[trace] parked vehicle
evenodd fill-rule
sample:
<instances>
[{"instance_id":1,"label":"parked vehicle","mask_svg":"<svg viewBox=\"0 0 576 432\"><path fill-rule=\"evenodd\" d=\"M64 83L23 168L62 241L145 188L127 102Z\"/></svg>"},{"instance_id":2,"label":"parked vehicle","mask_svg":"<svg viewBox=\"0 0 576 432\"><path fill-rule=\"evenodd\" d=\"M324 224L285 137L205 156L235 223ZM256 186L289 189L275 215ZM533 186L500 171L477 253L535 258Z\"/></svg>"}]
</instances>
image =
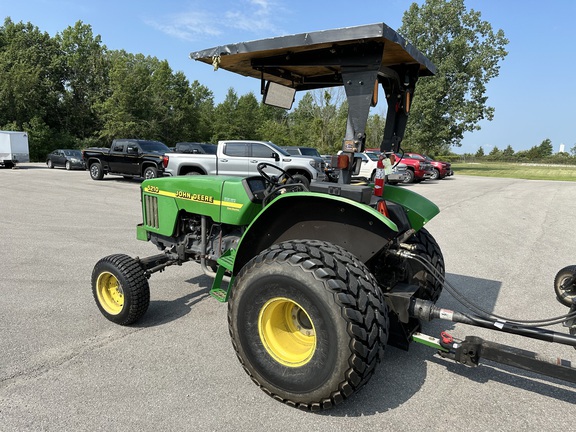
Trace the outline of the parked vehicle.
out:
<instances>
[{"instance_id":1,"label":"parked vehicle","mask_svg":"<svg viewBox=\"0 0 576 432\"><path fill-rule=\"evenodd\" d=\"M66 170L77 169L86 170L86 165L83 159L81 150L69 149L57 149L47 155L46 162L48 168L52 168L60 166L66 168Z\"/></svg>"},{"instance_id":2,"label":"parked vehicle","mask_svg":"<svg viewBox=\"0 0 576 432\"><path fill-rule=\"evenodd\" d=\"M445 177L453 175L453 172L451 168L451 163L441 161L437 161L426 155L422 154L414 153L410 152L406 152L405 155L416 159L428 161L432 166L432 170L433 172L430 178L432 180L436 180L445 178Z\"/></svg>"},{"instance_id":3,"label":"parked vehicle","mask_svg":"<svg viewBox=\"0 0 576 432\"><path fill-rule=\"evenodd\" d=\"M305 156L322 157L317 149L312 147L287 146L283 146L282 148L292 155L301 155Z\"/></svg>"},{"instance_id":4,"label":"parked vehicle","mask_svg":"<svg viewBox=\"0 0 576 432\"><path fill-rule=\"evenodd\" d=\"M285 150L270 142L262 141L236 140L218 141L216 154L197 154L173 153L164 156L165 174L169 176L190 175L209 175L248 176L257 174L257 165L262 162L271 163L281 167L293 177L308 185L315 180L325 181L325 164L322 159L307 156L291 155Z\"/></svg>"},{"instance_id":5,"label":"parked vehicle","mask_svg":"<svg viewBox=\"0 0 576 432\"><path fill-rule=\"evenodd\" d=\"M111 148L88 148L82 151L83 158L93 180L101 180L106 174L119 175L126 177L140 177L147 179L158 177L163 175L164 169L163 160L164 154L171 152L169 148L163 143L156 141L133 139L117 139L113 141Z\"/></svg>"},{"instance_id":6,"label":"parked vehicle","mask_svg":"<svg viewBox=\"0 0 576 432\"><path fill-rule=\"evenodd\" d=\"M358 177L364 178L369 181L373 182L375 178L378 160L381 152L373 151L368 151L361 153L355 153L355 157L361 159L361 165L358 173ZM393 165L391 173L387 175L387 183L395 185L404 181L408 174L406 164L400 163ZM338 154L342 153L340 150Z\"/></svg>"},{"instance_id":7,"label":"parked vehicle","mask_svg":"<svg viewBox=\"0 0 576 432\"><path fill-rule=\"evenodd\" d=\"M179 142L173 149L174 152L182 153L203 154L216 154L217 146L213 144L209 143L185 142Z\"/></svg>"},{"instance_id":8,"label":"parked vehicle","mask_svg":"<svg viewBox=\"0 0 576 432\"><path fill-rule=\"evenodd\" d=\"M312 157L320 164L324 164L324 173L328 181L337 181L337 171L331 167L331 164L327 163L326 159L322 156L316 148L310 147L289 146L285 146L280 148L282 148L292 155L298 156L305 156Z\"/></svg>"},{"instance_id":9,"label":"parked vehicle","mask_svg":"<svg viewBox=\"0 0 576 432\"><path fill-rule=\"evenodd\" d=\"M407 175L407 165L403 163L392 164L391 173L386 174L386 180L388 184L397 185L395 184L403 183ZM380 152L366 151L365 154L370 160L370 165L371 165L368 169L372 169L370 179L373 182L375 177L375 172L378 160L380 156Z\"/></svg>"},{"instance_id":10,"label":"parked vehicle","mask_svg":"<svg viewBox=\"0 0 576 432\"><path fill-rule=\"evenodd\" d=\"M0 131L0 166L8 168L12 168L18 163L30 162L29 153L28 135L26 132L12 131Z\"/></svg>"},{"instance_id":11,"label":"parked vehicle","mask_svg":"<svg viewBox=\"0 0 576 432\"><path fill-rule=\"evenodd\" d=\"M418 158L413 158L406 155L407 154L396 153L395 155L396 159L395 163L404 163L407 167L406 177L405 178L404 183L416 183L432 177L433 175L432 165L428 161Z\"/></svg>"}]
</instances>

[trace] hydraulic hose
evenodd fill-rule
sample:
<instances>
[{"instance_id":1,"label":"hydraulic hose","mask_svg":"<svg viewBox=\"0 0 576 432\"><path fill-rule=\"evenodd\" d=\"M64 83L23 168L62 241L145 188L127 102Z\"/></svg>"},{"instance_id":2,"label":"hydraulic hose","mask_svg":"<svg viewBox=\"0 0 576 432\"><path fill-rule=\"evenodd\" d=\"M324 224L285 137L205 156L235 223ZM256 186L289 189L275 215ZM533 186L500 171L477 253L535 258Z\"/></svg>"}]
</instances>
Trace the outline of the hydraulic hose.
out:
<instances>
[{"instance_id":1,"label":"hydraulic hose","mask_svg":"<svg viewBox=\"0 0 576 432\"><path fill-rule=\"evenodd\" d=\"M494 320L508 323L513 326L528 328L535 327L545 327L566 322L568 320L576 319L576 311L561 316L537 320L520 320L507 318L487 311L483 309L468 299L447 281L443 275L426 260L415 254L406 250L395 250L395 254L402 257L413 260L421 264L427 271L431 273L434 278L443 285L456 301L474 313L478 315L480 319Z\"/></svg>"}]
</instances>

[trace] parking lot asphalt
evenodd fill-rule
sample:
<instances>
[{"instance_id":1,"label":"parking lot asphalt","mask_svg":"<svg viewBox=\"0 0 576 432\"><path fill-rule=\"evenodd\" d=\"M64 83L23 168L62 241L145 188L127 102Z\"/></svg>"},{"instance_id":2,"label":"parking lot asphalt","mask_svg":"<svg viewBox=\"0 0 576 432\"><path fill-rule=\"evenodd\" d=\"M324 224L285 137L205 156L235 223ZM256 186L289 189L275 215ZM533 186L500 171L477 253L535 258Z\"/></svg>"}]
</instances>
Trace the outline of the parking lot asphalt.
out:
<instances>
[{"instance_id":1,"label":"parking lot asphalt","mask_svg":"<svg viewBox=\"0 0 576 432\"><path fill-rule=\"evenodd\" d=\"M90 279L93 266L103 256L120 253L141 257L158 253L152 244L136 240L135 225L141 222L139 181L112 177L93 182L88 172L46 168L45 164L26 164L15 170L0 169L0 431L271 431L376 431L448 430L503 431L534 430L575 431L576 387L560 381L489 362L473 369L439 358L432 349L413 343L408 353L388 346L383 363L363 390L335 409L319 414L302 412L276 402L257 388L240 366L230 342L226 318L226 306L207 296L210 281L193 262L151 276L151 306L141 322L131 327L117 326L101 316L91 295ZM451 179L405 186L437 203L442 212L426 226L443 249L448 281L485 309L517 319L545 318L564 314L569 310L554 299L553 280L558 269L576 263L574 232L576 209L576 183L457 176ZM471 335L576 362L576 352L573 348L442 321L426 322L422 331L437 337L443 329L460 338ZM463 310L445 291L437 305ZM560 324L551 329L566 332Z\"/></svg>"}]
</instances>

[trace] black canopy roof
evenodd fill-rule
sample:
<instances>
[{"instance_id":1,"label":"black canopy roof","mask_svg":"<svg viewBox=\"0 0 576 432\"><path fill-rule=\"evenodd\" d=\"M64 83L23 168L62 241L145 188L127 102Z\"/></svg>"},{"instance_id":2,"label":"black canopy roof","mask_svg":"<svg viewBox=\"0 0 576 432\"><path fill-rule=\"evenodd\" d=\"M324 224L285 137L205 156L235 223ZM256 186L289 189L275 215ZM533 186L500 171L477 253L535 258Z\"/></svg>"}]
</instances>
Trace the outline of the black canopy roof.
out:
<instances>
[{"instance_id":1,"label":"black canopy roof","mask_svg":"<svg viewBox=\"0 0 576 432\"><path fill-rule=\"evenodd\" d=\"M342 67L366 66L362 62L371 62L374 58L368 54L375 52L383 53L379 67L383 70L387 68L402 67L418 67L418 76L435 75L436 69L432 62L396 32L383 23L374 24L290 35L215 47L190 53L190 58L242 75L274 82L301 90L342 84Z\"/></svg>"}]
</instances>

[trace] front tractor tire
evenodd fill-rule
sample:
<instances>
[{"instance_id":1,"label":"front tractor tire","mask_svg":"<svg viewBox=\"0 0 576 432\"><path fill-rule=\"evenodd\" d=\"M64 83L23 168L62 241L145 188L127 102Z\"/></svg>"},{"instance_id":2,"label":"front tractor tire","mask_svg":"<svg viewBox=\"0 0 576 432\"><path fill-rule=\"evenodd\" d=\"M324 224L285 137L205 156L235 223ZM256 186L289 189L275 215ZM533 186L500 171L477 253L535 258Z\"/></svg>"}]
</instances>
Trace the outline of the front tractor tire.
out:
<instances>
[{"instance_id":1,"label":"front tractor tire","mask_svg":"<svg viewBox=\"0 0 576 432\"><path fill-rule=\"evenodd\" d=\"M129 325L140 319L147 310L150 302L150 292L148 282L138 261L126 255L116 254L103 258L97 262L92 273L92 292L100 312L109 320L120 325Z\"/></svg>"},{"instance_id":2,"label":"front tractor tire","mask_svg":"<svg viewBox=\"0 0 576 432\"><path fill-rule=\"evenodd\" d=\"M241 363L254 382L270 396L293 407L314 411L333 407L352 395L368 381L381 359L388 337L388 309L375 279L362 262L341 247L323 241L307 240L294 240L275 245L262 252L245 265L235 280L229 301L228 320L233 346Z\"/></svg>"}]
</instances>

